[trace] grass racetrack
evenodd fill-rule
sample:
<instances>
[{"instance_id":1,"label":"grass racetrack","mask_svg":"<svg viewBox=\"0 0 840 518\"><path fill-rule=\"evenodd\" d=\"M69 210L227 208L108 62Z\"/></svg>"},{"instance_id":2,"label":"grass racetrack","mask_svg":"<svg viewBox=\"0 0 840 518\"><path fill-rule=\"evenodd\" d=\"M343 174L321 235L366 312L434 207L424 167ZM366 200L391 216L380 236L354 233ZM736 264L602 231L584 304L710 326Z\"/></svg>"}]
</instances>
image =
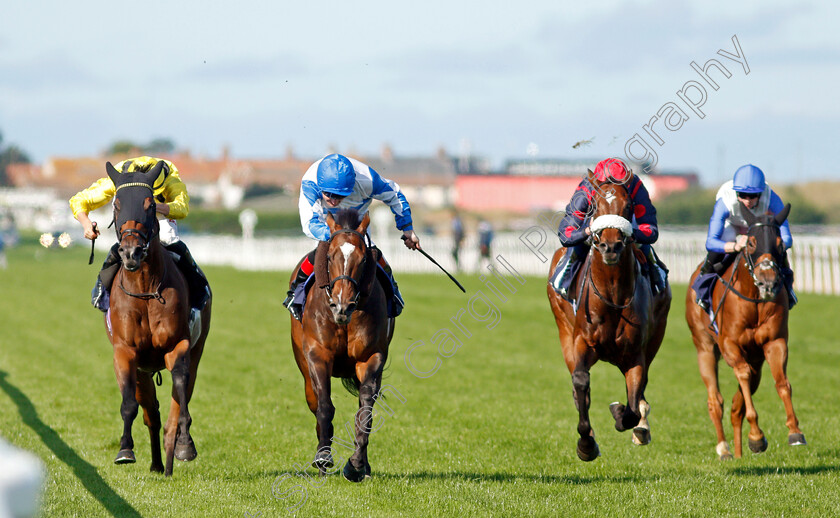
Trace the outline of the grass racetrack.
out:
<instances>
[{"instance_id":1,"label":"grass racetrack","mask_svg":"<svg viewBox=\"0 0 840 518\"><path fill-rule=\"evenodd\" d=\"M469 293L464 295L443 275L400 275L398 279L408 306L399 318L384 381L405 398L387 397L393 416L381 412L368 449L374 477L357 485L337 475L318 480L309 464L316 450L315 420L305 404L302 379L291 355L288 312L280 305L289 274L206 269L214 291L214 316L190 408L198 458L190 463L176 462L172 479L149 473L149 438L140 413L133 426L137 464L113 465L121 432L120 401L101 315L89 305L89 294L102 254L88 267L85 249L56 250L27 245L8 251L10 268L0 271L0 436L40 456L48 468L42 516L192 516L285 516L294 505L299 516L834 516L840 512L840 411L838 298L803 294L791 315L789 372L797 414L809 445L789 448L784 412L767 367L754 401L769 444L767 452L754 456L744 442L745 458L719 462L693 344L683 317L684 286L676 286L666 339L651 369L647 396L651 406L652 443L644 448L632 445L629 433L616 432L607 406L613 400L626 400L623 377L614 366L599 362L592 371L591 418L603 456L587 464L575 455L577 414L542 278L530 278L502 303L475 277L460 278ZM493 329L466 313L460 320L471 336L455 331L463 345L440 356L432 338L441 328L456 329L450 320L478 289L495 302L500 320ZM335 435L352 419L358 403L334 381ZM721 388L727 401L724 424L731 445L728 407L737 385L730 367L721 364ZM438 370L427 379L414 376L403 361L406 350L420 339L427 344L412 350L414 368L430 372L439 360ZM163 419L168 415L171 378L167 372L158 393Z\"/></svg>"}]
</instances>

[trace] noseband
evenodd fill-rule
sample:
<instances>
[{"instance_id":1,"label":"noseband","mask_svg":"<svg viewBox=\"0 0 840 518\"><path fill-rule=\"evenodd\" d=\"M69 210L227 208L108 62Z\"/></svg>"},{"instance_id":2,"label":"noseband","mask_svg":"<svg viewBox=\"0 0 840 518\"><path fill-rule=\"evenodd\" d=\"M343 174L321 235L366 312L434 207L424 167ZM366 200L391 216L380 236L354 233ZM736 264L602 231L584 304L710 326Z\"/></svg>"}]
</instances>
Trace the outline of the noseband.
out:
<instances>
[{"instance_id":1,"label":"noseband","mask_svg":"<svg viewBox=\"0 0 840 518\"><path fill-rule=\"evenodd\" d=\"M117 223L117 233L120 244L126 236L134 235L143 241L141 246L142 256L141 261L145 260L148 255L149 248L152 241L158 232L154 224L149 225L147 220L143 223L147 230L146 232L131 228L120 231L121 224ZM124 188L131 187L143 187L148 189L153 192L152 187L145 183L139 182L131 182L123 184L116 188L115 194ZM115 218L116 223L116 213Z\"/></svg>"},{"instance_id":2,"label":"noseband","mask_svg":"<svg viewBox=\"0 0 840 518\"><path fill-rule=\"evenodd\" d=\"M320 287L325 289L331 302L332 299L332 290L335 283L341 280L349 280L355 289L355 295L350 302L357 305L362 291L359 281L352 276L343 274L330 279L329 283ZM368 246L365 241L365 236L356 230L350 229L339 229L332 234L327 242L329 244L333 238L340 234L352 234L358 236L362 244L363 257L361 265L362 273L366 264Z\"/></svg>"}]
</instances>

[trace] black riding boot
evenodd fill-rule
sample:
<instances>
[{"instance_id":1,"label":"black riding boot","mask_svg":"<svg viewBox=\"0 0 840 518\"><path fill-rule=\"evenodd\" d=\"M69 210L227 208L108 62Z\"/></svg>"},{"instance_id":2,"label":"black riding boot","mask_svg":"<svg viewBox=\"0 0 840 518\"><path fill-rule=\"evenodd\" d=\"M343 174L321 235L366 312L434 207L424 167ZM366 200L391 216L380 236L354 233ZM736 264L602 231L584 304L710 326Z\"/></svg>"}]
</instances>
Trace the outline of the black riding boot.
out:
<instances>
[{"instance_id":1,"label":"black riding boot","mask_svg":"<svg viewBox=\"0 0 840 518\"><path fill-rule=\"evenodd\" d=\"M299 268L296 275L287 292L287 297L283 302L283 306L287 308L295 319L301 322L302 316L302 305L294 303L294 295L297 287L308 279L309 275L304 272L302 268Z\"/></svg>"},{"instance_id":2,"label":"black riding boot","mask_svg":"<svg viewBox=\"0 0 840 518\"><path fill-rule=\"evenodd\" d=\"M726 255L718 252L708 251L704 263L699 271L700 275L712 273L716 273L720 274L718 266L722 260Z\"/></svg>"},{"instance_id":3,"label":"black riding boot","mask_svg":"<svg viewBox=\"0 0 840 518\"><path fill-rule=\"evenodd\" d=\"M109 294L112 284L120 265L121 261L118 254L119 243L115 243L112 247L107 256L97 277L95 285L91 293L92 298L91 301L92 305L103 312L107 312L109 305Z\"/></svg>"},{"instance_id":4,"label":"black riding boot","mask_svg":"<svg viewBox=\"0 0 840 518\"><path fill-rule=\"evenodd\" d=\"M168 251L173 253L178 257L174 257L177 266L181 272L185 275L190 294L190 303L191 307L199 310L203 309L210 295L210 291L208 282L202 271L194 261L188 248L181 240L164 246Z\"/></svg>"}]
</instances>

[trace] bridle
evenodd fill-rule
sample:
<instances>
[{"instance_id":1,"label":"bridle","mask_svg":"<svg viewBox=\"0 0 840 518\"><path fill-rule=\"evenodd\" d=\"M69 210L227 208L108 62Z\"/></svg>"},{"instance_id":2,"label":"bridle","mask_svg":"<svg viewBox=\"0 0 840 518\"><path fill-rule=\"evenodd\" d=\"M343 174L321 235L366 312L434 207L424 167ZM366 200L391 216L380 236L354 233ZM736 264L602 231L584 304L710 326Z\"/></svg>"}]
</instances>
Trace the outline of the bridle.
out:
<instances>
[{"instance_id":1,"label":"bridle","mask_svg":"<svg viewBox=\"0 0 840 518\"><path fill-rule=\"evenodd\" d=\"M745 247L740 252L731 273L729 280L720 279L726 289L712 315L710 321L714 322L718 313L722 307L727 294L730 291L743 300L756 304L769 302L769 300L760 299L749 297L745 295L735 288L733 281L736 274L742 258L755 286L758 288L758 279L755 273L756 267L767 268L772 268L777 278L781 278L781 270L776 261L772 258L767 258L756 263ZM778 228L780 226L772 223L757 222L749 227L747 233L748 236L752 234L753 228L758 227L765 226Z\"/></svg>"},{"instance_id":2,"label":"bridle","mask_svg":"<svg viewBox=\"0 0 840 518\"><path fill-rule=\"evenodd\" d=\"M746 247L741 251L744 256L747 268L755 285L759 282L756 276L755 271L756 267L760 267L763 269L767 269L772 268L777 278L781 278L781 270L777 263L773 258L773 253L770 254L771 257L766 258L756 264L750 254L746 252ZM747 233L748 237L752 232L753 228L765 226L768 227L774 227L778 229L778 225L760 222L750 226Z\"/></svg>"},{"instance_id":3,"label":"bridle","mask_svg":"<svg viewBox=\"0 0 840 518\"><path fill-rule=\"evenodd\" d=\"M608 228L614 228L620 231L623 236L622 242L625 247L629 247L633 240L632 223L628 219L616 214L605 214L594 219L590 227L591 231L590 256L600 242L600 238L602 231ZM585 282L591 286L596 296L609 307L621 310L625 309L631 305L635 297L637 279L634 279L631 298L623 305L616 304L608 300L596 287L591 274L591 258L587 265L585 276ZM628 199L628 203L632 215L632 200ZM622 184L619 184L628 192L626 186Z\"/></svg>"},{"instance_id":4,"label":"bridle","mask_svg":"<svg viewBox=\"0 0 840 518\"><path fill-rule=\"evenodd\" d=\"M143 224L147 230L146 232L133 228L120 230L121 224L115 224L117 234L120 244L125 237L133 235L143 242L140 247L141 253L140 263L147 259L150 246L153 240L159 233L159 227L155 218L153 224ZM153 292L135 293L129 291L124 287L122 278L121 277L119 287L126 295L144 300L148 300L154 298L164 305L165 301L160 292L161 285L166 274L166 265L164 261L163 267L164 269L157 287ZM121 185L116 188L115 194L124 188L131 187L144 187L154 192L151 186L142 182L130 182ZM116 207L113 221L117 221Z\"/></svg>"},{"instance_id":5,"label":"bridle","mask_svg":"<svg viewBox=\"0 0 840 518\"><path fill-rule=\"evenodd\" d=\"M153 223L148 225L148 219L155 219L153 218L148 218L144 225L147 229L146 233L132 228L120 230L121 225L119 223L115 224L118 240L121 243L125 236L134 235L143 241L141 246L142 256L141 261L146 259L150 245L155 236L159 234L159 226ZM131 182L123 184L116 188L115 195L122 189L130 187L142 187L148 189L153 192L153 188L148 184L141 182ZM115 223L118 217L115 209L114 217Z\"/></svg>"},{"instance_id":6,"label":"bridle","mask_svg":"<svg viewBox=\"0 0 840 518\"><path fill-rule=\"evenodd\" d=\"M362 293L362 289L358 280L350 275L342 274L330 279L328 283L319 287L325 289L330 303L332 303L332 290L335 283L341 280L349 280L355 289L355 295L349 303L357 305ZM327 243L327 246L338 234L351 234L359 237L362 244L362 249L363 257L360 270L363 276L365 270L369 246L366 242L366 236L355 230L351 229L339 229L332 233Z\"/></svg>"}]
</instances>

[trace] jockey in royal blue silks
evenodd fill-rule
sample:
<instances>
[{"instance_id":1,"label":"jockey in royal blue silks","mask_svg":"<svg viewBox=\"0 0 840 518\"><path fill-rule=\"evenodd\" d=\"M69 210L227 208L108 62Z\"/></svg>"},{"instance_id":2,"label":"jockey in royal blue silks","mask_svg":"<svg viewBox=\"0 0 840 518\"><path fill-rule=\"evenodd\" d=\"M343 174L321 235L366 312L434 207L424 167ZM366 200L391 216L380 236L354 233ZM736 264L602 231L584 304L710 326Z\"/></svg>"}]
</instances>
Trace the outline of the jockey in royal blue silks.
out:
<instances>
[{"instance_id":1,"label":"jockey in royal blue silks","mask_svg":"<svg viewBox=\"0 0 840 518\"><path fill-rule=\"evenodd\" d=\"M737 255L746 245L749 226L741 214L748 209L755 217L769 213L778 214L784 207L782 200L770 187L766 182L764 173L757 167L748 163L737 170L732 180L723 184L717 192L715 206L710 220L706 243L707 256L692 287L695 292L697 304L708 311L713 289L717 278L735 259ZM781 268L791 307L797 302L793 287L793 272L790 268L785 254L785 263ZM792 247L792 238L787 220L780 227L781 237L786 249Z\"/></svg>"},{"instance_id":2,"label":"jockey in royal blue silks","mask_svg":"<svg viewBox=\"0 0 840 518\"><path fill-rule=\"evenodd\" d=\"M633 175L622 160L611 158L599 162L592 173L599 182L608 181L619 184L625 184L633 205L633 238L647 259L648 271L654 292L663 292L666 288L667 270L655 255L651 246L658 238L656 211L650 200L650 195L637 175ZM598 189L585 177L580 183L566 208L566 213L559 226L558 233L562 246L570 248L560 262L551 282L557 292L569 301L575 297L569 292L572 280L588 252L587 241L590 235L590 217L595 208L594 197L600 195Z\"/></svg>"},{"instance_id":3,"label":"jockey in royal blue silks","mask_svg":"<svg viewBox=\"0 0 840 518\"><path fill-rule=\"evenodd\" d=\"M331 154L317 161L309 167L302 179L299 206L300 217L303 231L308 237L321 241L330 240L330 230L326 223L326 215L342 209L356 209L362 217L367 213L372 200L377 199L387 204L395 216L396 227L403 232L403 241L409 249L419 249L419 239L414 232L410 207L398 184L379 175L376 171L360 161L337 154ZM305 300L306 281L314 270L315 253L313 249L303 261L283 303L297 320L302 319L302 307ZM378 264L391 281L391 299L388 305L389 316L398 316L405 305L395 281L390 267L380 253Z\"/></svg>"}]
</instances>

